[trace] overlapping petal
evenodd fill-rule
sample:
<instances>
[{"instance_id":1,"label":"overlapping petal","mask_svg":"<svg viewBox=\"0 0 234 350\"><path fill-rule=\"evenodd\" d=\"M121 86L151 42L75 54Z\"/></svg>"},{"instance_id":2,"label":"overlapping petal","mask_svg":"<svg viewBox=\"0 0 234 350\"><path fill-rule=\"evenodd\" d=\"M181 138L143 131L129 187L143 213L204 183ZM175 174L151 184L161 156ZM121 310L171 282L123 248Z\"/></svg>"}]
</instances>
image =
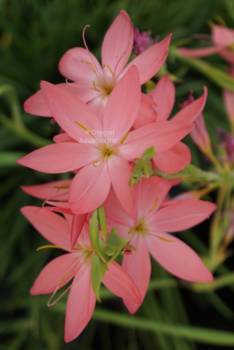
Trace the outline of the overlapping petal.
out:
<instances>
[{"instance_id":1,"label":"overlapping petal","mask_svg":"<svg viewBox=\"0 0 234 350\"><path fill-rule=\"evenodd\" d=\"M22 186L21 188L28 194L37 198L44 199L51 199L63 201L67 201L68 199L68 191L70 186L71 180L72 179L68 179L64 180L60 180L51 182L45 184L29 186Z\"/></svg>"}]
</instances>

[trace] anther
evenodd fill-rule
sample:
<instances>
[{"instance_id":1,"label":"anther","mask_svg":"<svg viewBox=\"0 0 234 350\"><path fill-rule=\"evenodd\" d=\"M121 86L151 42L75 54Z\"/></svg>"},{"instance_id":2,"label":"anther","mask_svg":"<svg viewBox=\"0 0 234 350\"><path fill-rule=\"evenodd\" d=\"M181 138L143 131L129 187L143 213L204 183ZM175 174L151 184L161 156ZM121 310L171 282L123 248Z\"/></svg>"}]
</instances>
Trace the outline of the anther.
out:
<instances>
[{"instance_id":1,"label":"anther","mask_svg":"<svg viewBox=\"0 0 234 350\"><path fill-rule=\"evenodd\" d=\"M91 62L81 60L82 63L90 64L95 74L97 74L94 66Z\"/></svg>"},{"instance_id":2,"label":"anther","mask_svg":"<svg viewBox=\"0 0 234 350\"><path fill-rule=\"evenodd\" d=\"M84 126L76 121L74 122L83 129L90 135L91 135L91 131L89 130Z\"/></svg>"},{"instance_id":3,"label":"anther","mask_svg":"<svg viewBox=\"0 0 234 350\"><path fill-rule=\"evenodd\" d=\"M103 66L103 70L106 66L108 68L114 78L115 74L114 73L108 64L104 64Z\"/></svg>"},{"instance_id":4,"label":"anther","mask_svg":"<svg viewBox=\"0 0 234 350\"><path fill-rule=\"evenodd\" d=\"M44 245L46 246L42 246L36 249L38 250L35 251L38 251L42 249L48 248L52 248L63 249L61 247L54 245Z\"/></svg>"},{"instance_id":5,"label":"anther","mask_svg":"<svg viewBox=\"0 0 234 350\"><path fill-rule=\"evenodd\" d=\"M159 199L157 198L152 208L151 208L149 212L152 212L155 208L157 205Z\"/></svg>"},{"instance_id":6,"label":"anther","mask_svg":"<svg viewBox=\"0 0 234 350\"><path fill-rule=\"evenodd\" d=\"M126 133L126 134L120 142L120 144L123 144L129 134L129 132Z\"/></svg>"}]
</instances>

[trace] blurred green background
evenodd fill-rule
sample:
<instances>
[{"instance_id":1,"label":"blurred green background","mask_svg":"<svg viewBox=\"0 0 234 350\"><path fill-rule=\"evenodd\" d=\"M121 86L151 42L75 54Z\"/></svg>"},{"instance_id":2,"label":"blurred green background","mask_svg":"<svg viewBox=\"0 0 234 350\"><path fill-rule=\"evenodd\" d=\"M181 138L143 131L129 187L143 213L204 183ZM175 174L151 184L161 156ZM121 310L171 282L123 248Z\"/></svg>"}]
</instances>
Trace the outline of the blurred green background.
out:
<instances>
[{"instance_id":1,"label":"blurred green background","mask_svg":"<svg viewBox=\"0 0 234 350\"><path fill-rule=\"evenodd\" d=\"M85 25L89 24L90 28L86 30L86 40L90 50L100 59L101 44L106 31L121 9L125 9L140 31L151 30L153 38L159 36L160 40L172 32L172 43L183 38L191 38L194 33L211 33L206 21L213 20L217 14L222 17L229 27L234 27L234 0L113 0L0 0L0 193L1 199L0 222L0 277L1 281L0 302L0 350L43 350L97 349L130 350L150 349L168 350L223 349L228 336L220 333L220 344L216 348L215 331L202 339L202 329L199 340L193 331L196 326L234 332L233 303L234 283L219 291L203 293L197 293L185 288L183 284L161 268L156 262L152 261L152 279L156 281L136 315L137 323L128 318L125 325L123 320L114 317L115 313L127 314L121 300L111 298L103 293L103 301L93 319L79 338L69 344L65 344L63 339L65 296L53 307L47 308L46 304L49 296L30 297L29 290L42 267L61 252L48 249L35 252L46 241L31 227L19 211L20 207L27 205L42 205L41 201L31 198L20 189L20 185L32 185L69 177L69 175L51 175L40 173L18 165L14 160L46 144L59 132L58 126L50 123L49 119L26 114L23 110L23 102L39 89L40 80L46 80L55 84L66 80L58 73L58 61L67 49L77 46L83 46L82 31ZM207 104L204 113L207 127L214 145L217 141L214 127L221 126L227 130L228 126L221 95L221 89L202 75L169 55L166 68L184 82L176 84L176 101L174 112L179 110L178 104L187 98L191 86L196 98L203 93L203 85L207 86L209 91ZM206 254L207 250L209 225L207 221L192 232L184 232L179 235L200 254ZM192 163L205 169L211 166L187 136L186 141L192 151ZM234 268L233 256L217 270L217 275L223 275ZM216 55L205 60L225 71L228 65ZM170 332L157 328L159 324L178 325L179 329L175 328ZM109 310L113 317L99 313L101 309Z\"/></svg>"}]
</instances>

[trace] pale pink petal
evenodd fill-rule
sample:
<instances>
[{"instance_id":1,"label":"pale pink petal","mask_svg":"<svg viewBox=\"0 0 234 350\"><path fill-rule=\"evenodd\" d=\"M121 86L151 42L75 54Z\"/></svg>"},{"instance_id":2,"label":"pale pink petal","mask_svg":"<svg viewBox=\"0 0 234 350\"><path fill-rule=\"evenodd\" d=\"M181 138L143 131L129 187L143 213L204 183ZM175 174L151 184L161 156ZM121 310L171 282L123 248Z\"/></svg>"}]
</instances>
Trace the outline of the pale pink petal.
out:
<instances>
[{"instance_id":1,"label":"pale pink petal","mask_svg":"<svg viewBox=\"0 0 234 350\"><path fill-rule=\"evenodd\" d=\"M77 122L90 131L95 130L101 131L102 127L100 122L97 117L91 109L80 99L69 92L64 90L59 87L44 81L41 81L41 89L47 104L54 118L61 128L68 133L71 137L79 142L80 138L93 140L93 137L79 125L77 125Z\"/></svg>"},{"instance_id":2,"label":"pale pink petal","mask_svg":"<svg viewBox=\"0 0 234 350\"><path fill-rule=\"evenodd\" d=\"M103 129L106 131L114 131L114 137L120 142L122 139L132 126L137 116L139 110L141 99L141 89L139 80L139 76L137 68L133 66L116 85L109 98L106 106L104 112Z\"/></svg>"},{"instance_id":3,"label":"pale pink petal","mask_svg":"<svg viewBox=\"0 0 234 350\"><path fill-rule=\"evenodd\" d=\"M141 235L134 235L130 243L136 248L136 252L132 255L124 256L122 265L124 269L130 276L133 280L137 286L141 294L142 300L143 300L147 291L150 279L151 271L151 265L148 250L147 244L145 238ZM124 303L127 308L132 315L136 312L140 305L129 301L124 298Z\"/></svg>"},{"instance_id":4,"label":"pale pink petal","mask_svg":"<svg viewBox=\"0 0 234 350\"><path fill-rule=\"evenodd\" d=\"M48 117L52 117L52 113L48 107L41 90L39 90L33 95L28 99L25 101L24 106L24 110L28 113L41 116ZM70 92L84 101L85 103L89 101L99 95L100 93L93 89L93 87L92 83L88 84L80 83L79 84L75 83L63 83L57 85L65 90Z\"/></svg>"},{"instance_id":5,"label":"pale pink petal","mask_svg":"<svg viewBox=\"0 0 234 350\"><path fill-rule=\"evenodd\" d=\"M224 58L228 63L233 64L234 64L234 52L227 48L223 48L219 53L222 58L223 56L223 60Z\"/></svg>"},{"instance_id":6,"label":"pale pink petal","mask_svg":"<svg viewBox=\"0 0 234 350\"><path fill-rule=\"evenodd\" d=\"M84 264L78 272L75 277L72 284L67 303L65 323L65 337L64 335L65 342L69 342L75 339L83 330L91 319L95 306L96 302L96 298L92 288L91 279L91 273L89 265Z\"/></svg>"},{"instance_id":7,"label":"pale pink petal","mask_svg":"<svg viewBox=\"0 0 234 350\"><path fill-rule=\"evenodd\" d=\"M221 48L217 46L211 46L213 47L209 47L203 48L195 49L179 48L178 50L180 54L186 57L204 57L212 55L220 52L221 50Z\"/></svg>"},{"instance_id":8,"label":"pale pink petal","mask_svg":"<svg viewBox=\"0 0 234 350\"><path fill-rule=\"evenodd\" d=\"M70 142L77 142L76 140L70 137L67 133L63 132L64 133L61 133L57 135L56 134L53 138L53 140L55 143Z\"/></svg>"},{"instance_id":9,"label":"pale pink petal","mask_svg":"<svg viewBox=\"0 0 234 350\"><path fill-rule=\"evenodd\" d=\"M167 231L172 232L177 232L188 229L200 223L209 217L213 213L216 208L215 204L210 202L192 199L188 200L185 200L181 202L176 202L175 204L158 211L159 212L152 212L148 220L148 224L150 225L150 231L155 233Z\"/></svg>"},{"instance_id":10,"label":"pale pink petal","mask_svg":"<svg viewBox=\"0 0 234 350\"><path fill-rule=\"evenodd\" d=\"M216 46L226 46L233 45L234 43L234 30L225 27L220 25L213 25L212 28L212 40Z\"/></svg>"},{"instance_id":11,"label":"pale pink petal","mask_svg":"<svg viewBox=\"0 0 234 350\"><path fill-rule=\"evenodd\" d=\"M71 248L73 249L75 245L78 238L79 237L85 222L87 217L87 213L83 214L74 214L73 217L71 231Z\"/></svg>"},{"instance_id":12,"label":"pale pink petal","mask_svg":"<svg viewBox=\"0 0 234 350\"><path fill-rule=\"evenodd\" d=\"M153 176L149 179L142 178L136 185L137 208L138 214L138 218L146 217L148 215L153 211L154 213L160 208L161 204L164 200L172 186L171 182L157 176Z\"/></svg>"},{"instance_id":13,"label":"pale pink petal","mask_svg":"<svg viewBox=\"0 0 234 350\"><path fill-rule=\"evenodd\" d=\"M191 163L191 153L189 149L186 145L179 141L176 145L164 152L157 155L153 158L154 163L158 169L166 173L171 174L181 171L186 166ZM191 135L194 129L193 129L190 134Z\"/></svg>"},{"instance_id":14,"label":"pale pink petal","mask_svg":"<svg viewBox=\"0 0 234 350\"><path fill-rule=\"evenodd\" d=\"M118 263L114 262L113 262L108 265L108 269L106 273L102 282L110 291L119 297L129 301L140 305L142 303L142 299L141 294L138 288L133 280L123 268Z\"/></svg>"},{"instance_id":15,"label":"pale pink petal","mask_svg":"<svg viewBox=\"0 0 234 350\"><path fill-rule=\"evenodd\" d=\"M134 187L129 187L129 180L133 169L125 159L118 156L112 156L108 161L108 169L112 185L114 189L115 193L126 212L132 217L134 217L135 192Z\"/></svg>"},{"instance_id":16,"label":"pale pink petal","mask_svg":"<svg viewBox=\"0 0 234 350\"><path fill-rule=\"evenodd\" d=\"M79 240L76 242L75 247L80 247L78 246L86 247L90 247L92 246L90 238L89 227L89 221L87 218L87 220L84 224L82 229L80 233Z\"/></svg>"},{"instance_id":17,"label":"pale pink petal","mask_svg":"<svg viewBox=\"0 0 234 350\"><path fill-rule=\"evenodd\" d=\"M157 117L157 121L162 121L167 120L170 115L174 105L175 101L175 87L171 80L167 74L165 74L157 83L155 88L150 94L156 104Z\"/></svg>"},{"instance_id":18,"label":"pale pink petal","mask_svg":"<svg viewBox=\"0 0 234 350\"><path fill-rule=\"evenodd\" d=\"M195 125L194 129L190 132L190 136L195 144L203 151L208 152L210 152L212 148L211 145L211 143L208 132L207 132L204 119L203 114L200 114L196 119L194 123Z\"/></svg>"},{"instance_id":19,"label":"pale pink petal","mask_svg":"<svg viewBox=\"0 0 234 350\"><path fill-rule=\"evenodd\" d=\"M182 122L189 122L191 123L195 121L197 117L201 114L205 106L208 92L207 87L204 86L204 93L201 97L194 101L190 104L184 108L179 111L172 119L173 121Z\"/></svg>"},{"instance_id":20,"label":"pale pink petal","mask_svg":"<svg viewBox=\"0 0 234 350\"><path fill-rule=\"evenodd\" d=\"M119 14L114 21L110 27L105 35L103 42L102 49L102 66L108 64L117 77L126 64L130 56L132 49L134 36L133 33L133 26L129 17L127 13L122 9ZM103 72L110 74L110 71L105 67Z\"/></svg>"},{"instance_id":21,"label":"pale pink petal","mask_svg":"<svg viewBox=\"0 0 234 350\"><path fill-rule=\"evenodd\" d=\"M59 63L59 70L62 75L74 81L79 82L87 82L91 83L97 80L97 77L102 73L102 69L99 62L93 54L87 50L83 48L77 47L78 48L73 48L67 51L62 57Z\"/></svg>"},{"instance_id":22,"label":"pale pink petal","mask_svg":"<svg viewBox=\"0 0 234 350\"><path fill-rule=\"evenodd\" d=\"M230 91L226 90L223 90L223 98L226 111L227 114L229 119L232 124L234 123L234 93Z\"/></svg>"},{"instance_id":23,"label":"pale pink petal","mask_svg":"<svg viewBox=\"0 0 234 350\"><path fill-rule=\"evenodd\" d=\"M118 149L119 153L118 154L128 160L136 158L140 158L145 150L150 147L154 146L157 154L165 151L169 149L175 145L193 129L194 125L189 123L169 121L162 121L143 126L133 131L128 135L124 143Z\"/></svg>"},{"instance_id":24,"label":"pale pink petal","mask_svg":"<svg viewBox=\"0 0 234 350\"><path fill-rule=\"evenodd\" d=\"M211 282L213 279L213 277L209 270L207 269L198 255L187 245L176 237L166 233L158 233L158 235L151 235L147 237L148 248L151 254L158 263L164 268L171 273L176 276L185 280L197 282ZM172 242L165 241L167 240L172 241Z\"/></svg>"},{"instance_id":25,"label":"pale pink petal","mask_svg":"<svg viewBox=\"0 0 234 350\"><path fill-rule=\"evenodd\" d=\"M71 250L70 239L70 227L67 221L59 215L56 214L50 211L44 210L40 210L41 208L36 207L32 206L29 206L21 208L21 212L40 233L42 235L49 241L53 244L58 246L65 250L69 251Z\"/></svg>"},{"instance_id":26,"label":"pale pink petal","mask_svg":"<svg viewBox=\"0 0 234 350\"><path fill-rule=\"evenodd\" d=\"M18 163L24 166L29 167L35 170L52 174L61 173L69 171L74 170L92 162L98 157L98 149L92 146L83 144L65 142L63 143L59 143L46 146L31 153L17 160L17 164Z\"/></svg>"},{"instance_id":27,"label":"pale pink petal","mask_svg":"<svg viewBox=\"0 0 234 350\"><path fill-rule=\"evenodd\" d=\"M171 35L170 33L165 39L160 42L155 44L142 53L129 63L123 71L120 76L121 77L126 73L131 66L135 65L138 69L140 77L140 83L143 84L150 79L157 73L164 63L167 57L169 44L170 44Z\"/></svg>"},{"instance_id":28,"label":"pale pink petal","mask_svg":"<svg viewBox=\"0 0 234 350\"><path fill-rule=\"evenodd\" d=\"M74 277L75 269L77 265L78 259L78 253L69 253L61 256L53 260L46 265L40 273L34 283L30 290L30 294L33 295L53 293L58 287L61 288L67 283ZM56 300L56 295L55 298Z\"/></svg>"},{"instance_id":29,"label":"pale pink petal","mask_svg":"<svg viewBox=\"0 0 234 350\"><path fill-rule=\"evenodd\" d=\"M80 170L78 174L74 178L70 187L69 195L69 199L70 207L73 212L78 214L82 214L90 212L94 210L98 207L103 204L109 192L111 183L106 163L99 162L94 165L92 164L86 166Z\"/></svg>"},{"instance_id":30,"label":"pale pink petal","mask_svg":"<svg viewBox=\"0 0 234 350\"><path fill-rule=\"evenodd\" d=\"M108 100L108 96L103 94L102 95L88 102L88 106L91 108L98 118L101 123L103 123L104 111Z\"/></svg>"},{"instance_id":31,"label":"pale pink petal","mask_svg":"<svg viewBox=\"0 0 234 350\"><path fill-rule=\"evenodd\" d=\"M105 202L104 203L104 207L107 219L107 220L110 219L116 223L120 223L121 225L125 225L129 232L129 226L130 228L133 224L133 220L126 212L117 197L113 188L112 186L109 194Z\"/></svg>"},{"instance_id":32,"label":"pale pink petal","mask_svg":"<svg viewBox=\"0 0 234 350\"><path fill-rule=\"evenodd\" d=\"M157 106L154 102L151 96L142 93L141 96L141 102L138 114L136 119L133 125L133 128L138 128L151 123L155 122L157 118Z\"/></svg>"},{"instance_id":33,"label":"pale pink petal","mask_svg":"<svg viewBox=\"0 0 234 350\"><path fill-rule=\"evenodd\" d=\"M70 179L66 179L68 180L61 180L50 182L45 184L29 186L22 186L21 188L28 194L37 198L44 199L55 199L61 201L67 201L68 199L68 191L72 180Z\"/></svg>"}]
</instances>

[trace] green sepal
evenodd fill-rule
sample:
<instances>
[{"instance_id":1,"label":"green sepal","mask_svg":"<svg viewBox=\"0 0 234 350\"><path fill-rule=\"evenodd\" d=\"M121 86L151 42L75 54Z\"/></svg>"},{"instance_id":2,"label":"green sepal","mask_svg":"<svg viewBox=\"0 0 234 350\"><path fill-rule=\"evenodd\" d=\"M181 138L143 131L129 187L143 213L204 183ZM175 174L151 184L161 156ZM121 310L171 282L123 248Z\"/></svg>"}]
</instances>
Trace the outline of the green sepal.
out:
<instances>
[{"instance_id":1,"label":"green sepal","mask_svg":"<svg viewBox=\"0 0 234 350\"><path fill-rule=\"evenodd\" d=\"M100 280L102 281L104 277L107 270L107 264L106 264L101 260L99 259L100 275Z\"/></svg>"},{"instance_id":2,"label":"green sepal","mask_svg":"<svg viewBox=\"0 0 234 350\"><path fill-rule=\"evenodd\" d=\"M91 274L91 279L92 285L96 298L99 302L101 302L99 293L100 291L101 280L100 275L100 261L99 257L95 254L94 253L92 261Z\"/></svg>"},{"instance_id":3,"label":"green sepal","mask_svg":"<svg viewBox=\"0 0 234 350\"><path fill-rule=\"evenodd\" d=\"M105 213L103 205L101 205L98 209L98 217L101 230L104 242L106 242L107 238L107 226Z\"/></svg>"},{"instance_id":4,"label":"green sepal","mask_svg":"<svg viewBox=\"0 0 234 350\"><path fill-rule=\"evenodd\" d=\"M118 233L117 229L115 228L113 228L110 233L109 238L108 236L107 243L105 248L105 252L108 256L112 256L113 255L115 251L120 250L130 241L130 237L129 239L122 238Z\"/></svg>"},{"instance_id":5,"label":"green sepal","mask_svg":"<svg viewBox=\"0 0 234 350\"><path fill-rule=\"evenodd\" d=\"M97 217L97 211L96 209L93 213L92 217L89 222L89 229L92 246L94 250L98 256L102 261L106 262L106 261L100 249L100 245L99 240L100 236L99 235L99 231Z\"/></svg>"},{"instance_id":6,"label":"green sepal","mask_svg":"<svg viewBox=\"0 0 234 350\"><path fill-rule=\"evenodd\" d=\"M155 148L153 147L149 147L143 154L141 158L138 160L136 165L135 168L134 168L129 180L129 186L132 186L136 184L142 177L146 177L148 178L151 176L152 172L152 167L150 163L150 159L154 157L156 154Z\"/></svg>"}]
</instances>

